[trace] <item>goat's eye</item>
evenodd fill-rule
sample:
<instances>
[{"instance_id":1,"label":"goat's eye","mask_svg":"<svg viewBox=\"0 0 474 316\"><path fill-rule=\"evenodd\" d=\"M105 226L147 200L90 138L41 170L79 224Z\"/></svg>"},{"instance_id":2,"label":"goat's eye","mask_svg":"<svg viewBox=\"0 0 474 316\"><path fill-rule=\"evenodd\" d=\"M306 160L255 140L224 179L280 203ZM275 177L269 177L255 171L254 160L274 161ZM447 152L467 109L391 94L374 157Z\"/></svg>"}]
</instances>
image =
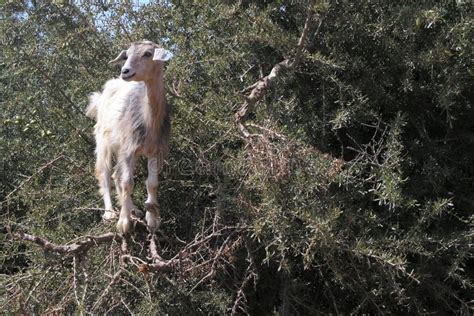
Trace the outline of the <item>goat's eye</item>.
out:
<instances>
[{"instance_id":1,"label":"goat's eye","mask_svg":"<svg viewBox=\"0 0 474 316\"><path fill-rule=\"evenodd\" d=\"M151 57L152 53L151 55L151 52L145 52L144 55L146 57Z\"/></svg>"}]
</instances>

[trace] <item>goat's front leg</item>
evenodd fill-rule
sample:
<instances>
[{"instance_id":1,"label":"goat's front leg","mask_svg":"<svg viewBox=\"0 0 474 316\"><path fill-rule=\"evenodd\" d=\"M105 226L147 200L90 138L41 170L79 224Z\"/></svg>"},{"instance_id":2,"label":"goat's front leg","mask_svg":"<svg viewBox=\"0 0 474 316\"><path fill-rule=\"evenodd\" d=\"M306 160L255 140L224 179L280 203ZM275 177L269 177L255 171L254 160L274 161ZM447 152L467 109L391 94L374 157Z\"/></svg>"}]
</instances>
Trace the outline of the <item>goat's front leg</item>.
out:
<instances>
[{"instance_id":1,"label":"goat's front leg","mask_svg":"<svg viewBox=\"0 0 474 316\"><path fill-rule=\"evenodd\" d=\"M150 232L154 233L160 224L160 214L157 199L158 174L159 170L158 158L148 158L148 177L146 181L147 195L147 199L145 203L146 213L146 221Z\"/></svg>"},{"instance_id":2,"label":"goat's front leg","mask_svg":"<svg viewBox=\"0 0 474 316\"><path fill-rule=\"evenodd\" d=\"M134 188L133 172L136 158L132 155L131 155L119 160L121 173L120 180L120 197L121 209L119 219L117 223L117 229L119 233L124 234L129 233L131 226L131 212L134 207L132 200L133 186Z\"/></svg>"},{"instance_id":3,"label":"goat's front leg","mask_svg":"<svg viewBox=\"0 0 474 316\"><path fill-rule=\"evenodd\" d=\"M117 193L117 197L119 200L121 199L122 191L121 185L122 181L121 179L122 175L122 171L120 169L120 164L117 164L117 165L113 174L112 173L112 178L114 179L116 191ZM137 208L132 204L132 209L131 213L140 219L144 217L144 215L142 211Z\"/></svg>"}]
</instances>

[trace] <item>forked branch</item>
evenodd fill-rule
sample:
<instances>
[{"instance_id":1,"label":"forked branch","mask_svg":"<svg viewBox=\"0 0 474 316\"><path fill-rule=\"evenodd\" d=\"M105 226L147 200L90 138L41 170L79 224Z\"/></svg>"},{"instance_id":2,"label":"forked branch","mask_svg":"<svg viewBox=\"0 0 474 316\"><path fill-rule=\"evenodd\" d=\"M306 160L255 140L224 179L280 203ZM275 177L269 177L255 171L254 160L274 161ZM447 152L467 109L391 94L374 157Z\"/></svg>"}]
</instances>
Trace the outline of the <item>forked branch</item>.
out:
<instances>
[{"instance_id":1,"label":"forked branch","mask_svg":"<svg viewBox=\"0 0 474 316\"><path fill-rule=\"evenodd\" d=\"M243 104L239 110L235 114L235 120L240 130L246 138L250 136L250 134L245 123L249 115L255 108L258 101L262 99L266 92L280 75L283 69L292 69L299 65L305 48L307 38L313 23L313 18L315 14L311 4L310 4L302 33L297 44L295 53L293 57L285 59L274 66L268 75L262 78L254 84L243 90L243 93L251 90L250 94L246 96ZM318 27L317 32L321 24L321 20Z\"/></svg>"},{"instance_id":2,"label":"forked branch","mask_svg":"<svg viewBox=\"0 0 474 316\"><path fill-rule=\"evenodd\" d=\"M153 233L149 238L149 257L142 259L134 256L129 253L128 244L129 238L123 236L113 232L110 232L95 236L82 236L79 240L69 244L56 244L42 237L22 232L17 232L13 234L17 239L34 243L46 251L50 251L76 259L87 255L87 251L96 246L113 242L117 242L121 250L120 260L121 264L130 263L138 268L139 271L144 273L153 272L158 272L171 273L179 270L185 273L191 273L200 275L209 273L208 268L214 275L218 262L225 261L229 255L229 244L238 244L237 232L243 231L241 227L226 226L213 232L209 227L205 232L197 234L194 239L182 247L172 259L166 259L162 257L160 246L156 239L157 238ZM203 258L211 258L208 260L203 260Z\"/></svg>"}]
</instances>

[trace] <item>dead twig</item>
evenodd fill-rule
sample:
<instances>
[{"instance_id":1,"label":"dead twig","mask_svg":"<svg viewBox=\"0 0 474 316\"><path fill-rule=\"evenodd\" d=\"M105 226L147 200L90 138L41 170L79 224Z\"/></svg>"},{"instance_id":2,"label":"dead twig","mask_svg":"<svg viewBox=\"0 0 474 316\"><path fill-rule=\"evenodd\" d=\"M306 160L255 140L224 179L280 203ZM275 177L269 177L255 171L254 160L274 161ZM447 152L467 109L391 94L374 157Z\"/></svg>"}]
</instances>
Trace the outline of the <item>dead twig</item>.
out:
<instances>
[{"instance_id":1,"label":"dead twig","mask_svg":"<svg viewBox=\"0 0 474 316\"><path fill-rule=\"evenodd\" d=\"M120 269L113 275L109 284L105 290L102 293L97 300L93 305L91 309L91 311L93 311L97 309L101 304L103 300L108 294L115 284L118 283L121 278L121 273L122 275L123 271L124 270Z\"/></svg>"},{"instance_id":2,"label":"dead twig","mask_svg":"<svg viewBox=\"0 0 474 316\"><path fill-rule=\"evenodd\" d=\"M247 255L247 260L249 263L247 267L243 278L236 295L233 306L231 310L231 315L238 315L242 313L248 313L246 309L247 298L245 294L245 290L251 280L254 280L254 286L256 286L256 277L257 279L256 267L254 259L252 255L252 252L247 242L246 241Z\"/></svg>"}]
</instances>

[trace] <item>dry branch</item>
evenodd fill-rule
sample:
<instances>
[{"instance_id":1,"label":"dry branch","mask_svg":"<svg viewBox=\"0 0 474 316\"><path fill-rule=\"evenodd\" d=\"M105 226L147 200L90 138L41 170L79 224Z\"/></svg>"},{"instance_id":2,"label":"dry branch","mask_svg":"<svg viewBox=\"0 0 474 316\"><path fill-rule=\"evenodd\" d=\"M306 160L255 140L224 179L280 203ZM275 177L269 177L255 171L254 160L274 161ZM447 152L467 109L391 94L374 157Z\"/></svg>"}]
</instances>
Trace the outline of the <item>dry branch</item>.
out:
<instances>
[{"instance_id":1,"label":"dry branch","mask_svg":"<svg viewBox=\"0 0 474 316\"><path fill-rule=\"evenodd\" d=\"M223 254L224 249L234 237L242 228L228 226L212 232L211 227L204 232L196 235L194 239L188 243L171 259L164 259L160 254L160 250L156 240L156 236L152 235L149 239L149 246L150 256L146 261L129 254L128 239L116 233L111 232L96 236L84 236L79 240L69 244L55 244L44 238L22 232L17 232L13 235L18 239L34 243L45 250L73 257L75 259L86 255L87 251L93 247L101 244L113 242L120 242L121 253L120 258L121 266L128 262L136 266L140 272L145 274L149 272L163 272L168 273L176 271L180 268L186 268L182 270L187 273L195 273L199 270L198 274L214 275L218 260L219 261L229 254ZM204 264L200 264L201 258L211 258ZM216 242L225 236L222 235L226 235L226 239L221 243ZM205 270L207 266L211 267L209 272Z\"/></svg>"},{"instance_id":2,"label":"dry branch","mask_svg":"<svg viewBox=\"0 0 474 316\"><path fill-rule=\"evenodd\" d=\"M178 265L179 261L179 259L173 258L175 259L167 260L163 259L159 254L158 249L158 247L156 243L156 236L152 235L150 239L150 251L151 255L152 263L147 265L147 266L149 270L159 272L157 271L165 272L169 272L175 270Z\"/></svg>"},{"instance_id":3,"label":"dry branch","mask_svg":"<svg viewBox=\"0 0 474 316\"><path fill-rule=\"evenodd\" d=\"M45 250L69 256L76 258L81 255L85 255L90 248L97 245L114 241L118 242L121 241L121 248L122 252L121 261L124 262L127 260L136 263L137 259L127 254L128 248L127 239L116 233L111 232L96 236L85 236L84 239L68 245L59 245L51 242L44 238L37 236L21 232L15 233L15 237L21 240L28 241L36 244ZM162 272L171 272L176 268L178 261L177 259L167 260L163 259L157 252L157 247L155 242L155 238L151 238L150 247L152 255L152 263L141 262L140 265L145 266L147 271Z\"/></svg>"},{"instance_id":4,"label":"dry branch","mask_svg":"<svg viewBox=\"0 0 474 316\"><path fill-rule=\"evenodd\" d=\"M248 314L246 308L247 298L245 294L245 289L252 279L254 282L254 286L256 286L256 281L257 275L255 262L253 257L252 252L247 242L246 243L247 253L248 257L247 259L249 263L247 267L242 281L240 286L237 291L235 300L231 310L231 315Z\"/></svg>"},{"instance_id":5,"label":"dry branch","mask_svg":"<svg viewBox=\"0 0 474 316\"><path fill-rule=\"evenodd\" d=\"M239 111L235 113L235 120L240 130L246 138L251 135L245 123L249 115L254 109L258 101L262 98L273 83L280 75L283 69L294 69L300 62L302 57L306 42L312 23L313 18L315 14L311 4L310 4L304 27L296 47L296 51L293 57L285 59L275 65L267 76L265 76L252 85L243 90L244 93L252 89L249 95L245 97L245 100ZM321 25L320 21L319 25Z\"/></svg>"},{"instance_id":6,"label":"dry branch","mask_svg":"<svg viewBox=\"0 0 474 316\"><path fill-rule=\"evenodd\" d=\"M86 253L90 248L96 245L103 243L107 243L113 241L121 241L122 237L120 235L111 232L96 236L85 236L84 239L69 245L58 245L51 242L41 237L29 234L22 232L15 233L15 237L22 240L31 242L36 244L45 250L55 252L66 255L72 255L72 256Z\"/></svg>"},{"instance_id":7,"label":"dry branch","mask_svg":"<svg viewBox=\"0 0 474 316\"><path fill-rule=\"evenodd\" d=\"M242 225L232 226L226 226L215 219L209 219L206 227L199 231L194 237L179 245L152 234L145 237L144 230L138 230L136 235L120 235L114 232L109 232L94 236L81 236L63 244L52 242L46 238L20 231L14 232L12 237L21 241L33 243L45 251L57 253L66 258L72 265L61 265L62 268L69 269L70 276L67 282L71 284L60 306L55 307L63 310L66 303L75 304L80 312L94 314L104 309L113 312L121 304L128 308L123 298L117 299L117 288L124 286L131 287L145 298L152 300L152 273L170 274L179 279L184 279L189 285L189 280L200 280L191 285L191 291L212 281L222 273L228 273L228 268L235 269L232 261L237 251L242 248L243 233L248 228ZM100 248L111 248L108 256L100 265L95 272L88 271L86 265L94 264L95 260L87 260L88 256L92 256L91 250ZM246 297L244 291L252 277L247 272L237 295L236 310L245 310ZM93 282L97 282L98 274L109 277L94 300L90 300L88 291ZM144 293L131 282L127 280L127 275L137 276L136 271L140 273L148 289L148 294ZM26 291L32 294L36 289L50 275L47 270L38 282L32 282L31 290ZM20 296L9 290L12 300ZM104 261L109 261L112 265L108 268ZM141 225L136 219L132 218L136 224ZM134 236L140 237L134 240Z\"/></svg>"}]
</instances>

